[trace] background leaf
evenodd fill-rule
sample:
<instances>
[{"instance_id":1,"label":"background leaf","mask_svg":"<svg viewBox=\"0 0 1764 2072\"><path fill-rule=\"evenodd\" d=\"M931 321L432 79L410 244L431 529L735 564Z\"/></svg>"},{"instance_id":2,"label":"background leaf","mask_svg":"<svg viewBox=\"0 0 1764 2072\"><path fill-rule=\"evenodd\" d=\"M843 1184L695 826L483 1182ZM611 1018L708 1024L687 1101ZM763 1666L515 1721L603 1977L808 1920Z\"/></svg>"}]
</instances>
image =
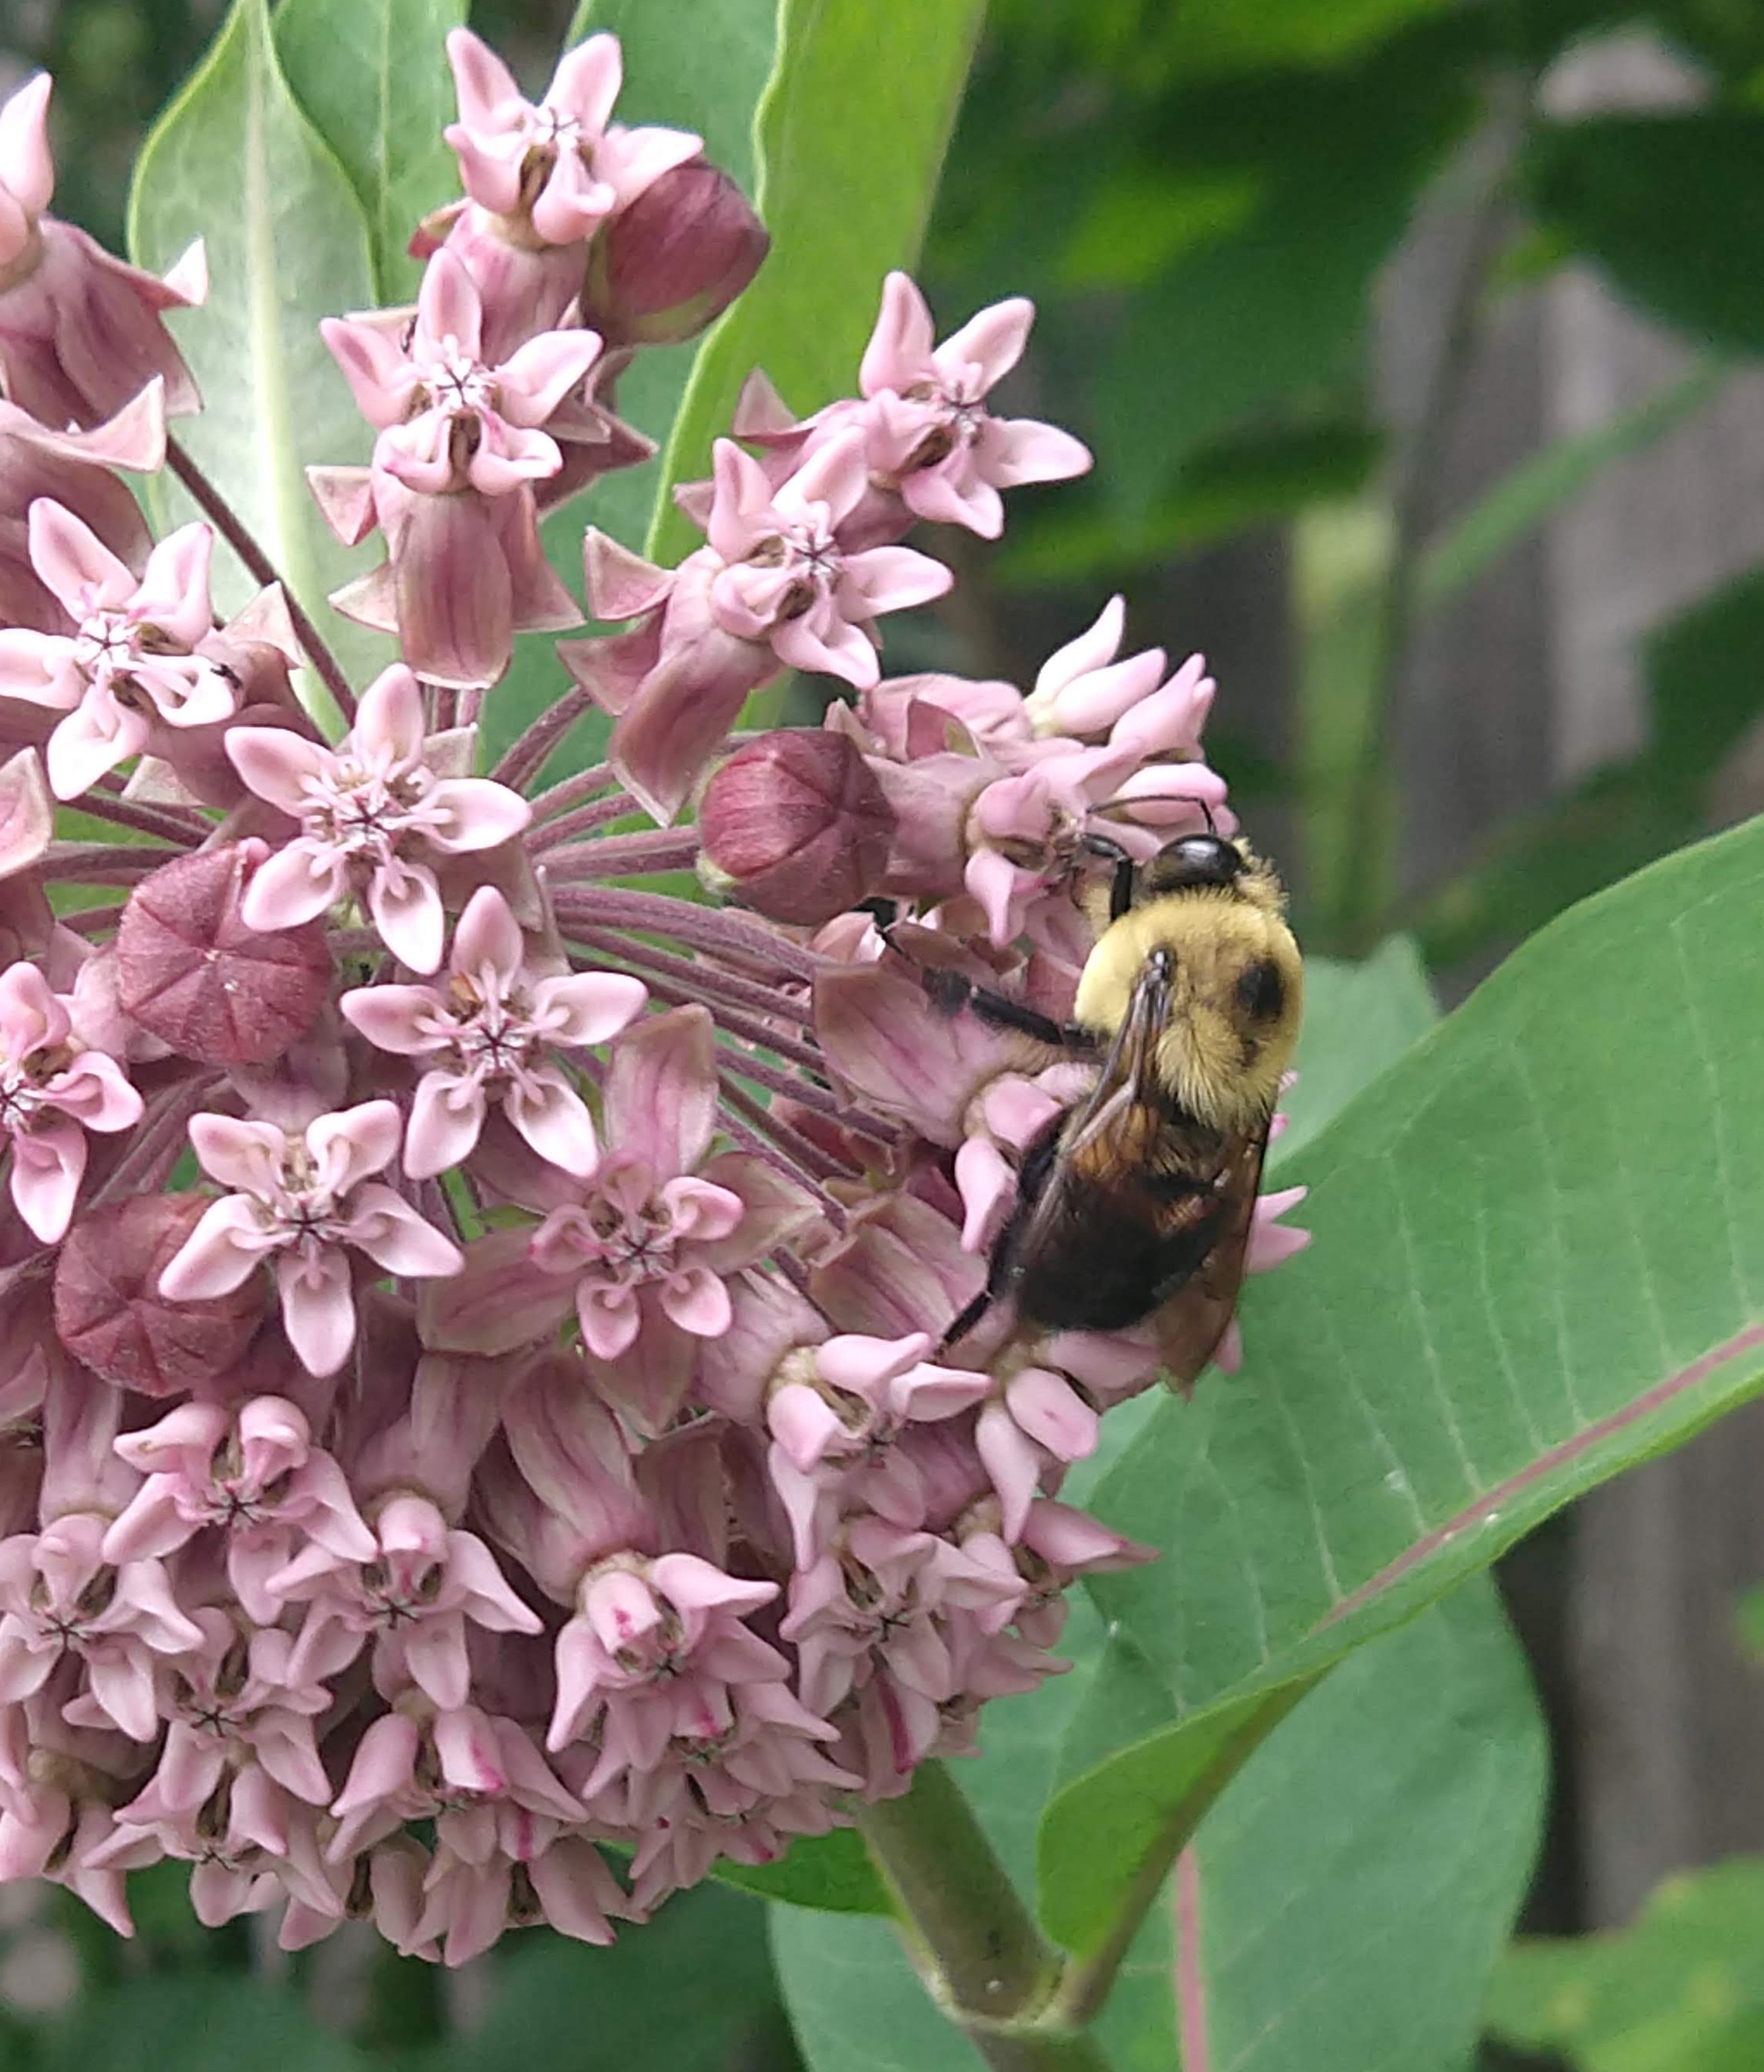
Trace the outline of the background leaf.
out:
<instances>
[{"instance_id":1,"label":"background leaf","mask_svg":"<svg viewBox=\"0 0 1764 2072\"><path fill-rule=\"evenodd\" d=\"M697 544L698 535L671 504L674 483L709 474L712 438L726 431L742 384L753 368L763 367L787 402L804 414L854 388L858 361L875 316L884 273L915 259L985 8L981 0L780 0L779 60L756 118L759 208L774 240L770 259L755 282L703 341L666 450L648 540L652 557L671 561Z\"/></svg>"},{"instance_id":2,"label":"background leaf","mask_svg":"<svg viewBox=\"0 0 1764 2072\"><path fill-rule=\"evenodd\" d=\"M70 2014L44 2035L33 2072L236 2072L240 2066L273 2066L278 2072L364 2072L369 2061L347 2040L322 2026L293 1992L250 1977L204 1971L138 1979L109 1990L86 1996Z\"/></svg>"},{"instance_id":3,"label":"background leaf","mask_svg":"<svg viewBox=\"0 0 1764 2072\"><path fill-rule=\"evenodd\" d=\"M1498 2036L1517 2045L1561 2052L1578 2072L1741 2072L1764 2062L1764 1859L1743 1858L1667 1881L1656 1889L1639 1919L1626 1930L1585 1937L1527 1939L1517 1944L1497 1971L1489 2004L1489 2025Z\"/></svg>"},{"instance_id":4,"label":"background leaf","mask_svg":"<svg viewBox=\"0 0 1764 2072\"><path fill-rule=\"evenodd\" d=\"M1530 154L1528 176L1534 203L1544 219L1602 266L1619 292L1655 314L1713 344L1752 352L1764 351L1764 280L1750 260L1764 242L1764 115L1729 107L1665 115L1606 117L1549 127L1538 136Z\"/></svg>"},{"instance_id":5,"label":"background leaf","mask_svg":"<svg viewBox=\"0 0 1764 2072\"><path fill-rule=\"evenodd\" d=\"M352 553L337 545L307 493L302 470L310 462L364 462L372 438L315 327L319 317L369 305L374 286L366 221L343 171L297 107L276 60L264 0L238 0L203 64L156 125L138 159L130 203L130 245L138 264L162 270L198 235L207 238L212 292L206 308L175 314L171 323L204 395L204 413L175 428L320 627L357 672L391 659L389 642L340 619L325 606L326 594L372 564L380 551L377 540ZM237 608L251 586L224 548L216 552L216 597L224 611ZM164 482L167 523L193 515L181 492Z\"/></svg>"},{"instance_id":6,"label":"background leaf","mask_svg":"<svg viewBox=\"0 0 1764 2072\"><path fill-rule=\"evenodd\" d=\"M668 2072L727 2072L747 2063L786 2072L792 2062L787 2033L767 1964L763 1910L758 1903L712 1883L676 1896L649 1925L627 1929L611 1948L596 1948L546 1933L524 1937L500 1957L489 2002L471 2033L423 2054L400 2072L532 2072L552 2066L574 2072L635 2072L665 2066Z\"/></svg>"},{"instance_id":7,"label":"background leaf","mask_svg":"<svg viewBox=\"0 0 1764 2072\"><path fill-rule=\"evenodd\" d=\"M1246 1371L1162 1408L1096 1500L1109 1523L1178 1555L1129 1575L1097 1579L1095 1593L1140 1663L1137 1705L1097 1706L1074 1725L1067 1775L1042 1836L1042 1889L1051 1932L1080 1949L1099 1933L1108 1896L1143 1847L1149 1812L1277 1695L1483 1566L1548 1513L1625 1466L1677 1442L1759 1385L1764 1337L1764 1108L1749 1098L1764 1020L1764 969L1731 953L1731 915L1752 910L1764 888L1764 826L1755 824L1671 858L1561 918L1357 1100L1281 1175L1308 1182L1311 1249L1245 1293ZM1154 1693L1180 1724L1150 1729Z\"/></svg>"},{"instance_id":8,"label":"background leaf","mask_svg":"<svg viewBox=\"0 0 1764 2072\"><path fill-rule=\"evenodd\" d=\"M414 300L423 268L405 249L419 220L459 193L457 161L441 131L455 116L454 88L445 53L445 35L464 18L465 7L456 0L280 0L273 20L276 50L294 96L347 174L369 226L377 302L393 305Z\"/></svg>"},{"instance_id":9,"label":"background leaf","mask_svg":"<svg viewBox=\"0 0 1764 2072\"><path fill-rule=\"evenodd\" d=\"M1270 1167L1277 1169L1302 1147L1352 1098L1417 1041L1435 1022L1437 1012L1424 968L1412 942L1394 938L1369 959L1356 963L1318 958L1306 959L1304 1019L1297 1082L1281 1100L1289 1123L1271 1152Z\"/></svg>"}]
</instances>

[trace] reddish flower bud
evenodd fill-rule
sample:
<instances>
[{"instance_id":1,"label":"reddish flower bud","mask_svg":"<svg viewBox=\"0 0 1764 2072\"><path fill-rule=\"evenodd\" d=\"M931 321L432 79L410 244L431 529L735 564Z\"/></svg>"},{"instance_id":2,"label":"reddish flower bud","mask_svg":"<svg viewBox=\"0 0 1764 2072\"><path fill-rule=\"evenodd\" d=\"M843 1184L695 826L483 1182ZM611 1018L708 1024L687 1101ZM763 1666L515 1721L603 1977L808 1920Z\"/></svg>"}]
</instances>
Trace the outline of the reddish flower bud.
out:
<instances>
[{"instance_id":1,"label":"reddish flower bud","mask_svg":"<svg viewBox=\"0 0 1764 2072\"><path fill-rule=\"evenodd\" d=\"M254 1274L234 1292L213 1300L173 1303L158 1294L159 1276L187 1240L208 1204L205 1197L188 1194L137 1196L96 1211L76 1223L60 1250L52 1289L56 1333L68 1351L102 1379L153 1397L175 1396L213 1379L238 1363L258 1329L264 1314L263 1278Z\"/></svg>"},{"instance_id":2,"label":"reddish flower bud","mask_svg":"<svg viewBox=\"0 0 1764 2072\"><path fill-rule=\"evenodd\" d=\"M155 871L135 888L123 911L116 942L122 1006L139 1024L183 1057L216 1065L262 1064L277 1057L311 1026L327 996L333 968L321 923L315 922L262 935L245 926L239 905L245 879L268 853L267 845L253 839L179 858Z\"/></svg>"},{"instance_id":3,"label":"reddish flower bud","mask_svg":"<svg viewBox=\"0 0 1764 2072\"><path fill-rule=\"evenodd\" d=\"M700 870L709 888L782 922L813 926L852 907L881 882L894 836L894 817L876 778L855 746L842 734L820 730L779 730L742 746L712 775L699 809L704 852Z\"/></svg>"},{"instance_id":4,"label":"reddish flower bud","mask_svg":"<svg viewBox=\"0 0 1764 2072\"><path fill-rule=\"evenodd\" d=\"M665 173L604 224L590 247L582 320L611 347L679 343L697 335L730 304L752 280L769 249L769 235L733 179L701 157Z\"/></svg>"}]
</instances>

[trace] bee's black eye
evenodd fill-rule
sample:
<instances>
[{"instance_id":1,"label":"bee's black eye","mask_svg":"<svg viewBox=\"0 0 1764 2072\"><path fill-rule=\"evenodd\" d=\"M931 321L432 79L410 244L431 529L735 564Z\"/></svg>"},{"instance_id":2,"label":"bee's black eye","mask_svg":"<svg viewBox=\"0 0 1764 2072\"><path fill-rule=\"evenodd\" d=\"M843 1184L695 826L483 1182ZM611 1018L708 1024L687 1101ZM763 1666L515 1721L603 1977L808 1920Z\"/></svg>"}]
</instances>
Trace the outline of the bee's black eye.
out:
<instances>
[{"instance_id":1,"label":"bee's black eye","mask_svg":"<svg viewBox=\"0 0 1764 2072\"><path fill-rule=\"evenodd\" d=\"M1236 997L1246 1013L1256 1022L1272 1021L1281 1013L1285 1001L1285 986L1280 968L1271 959L1262 958L1246 964L1239 973L1236 984Z\"/></svg>"},{"instance_id":2,"label":"bee's black eye","mask_svg":"<svg viewBox=\"0 0 1764 2072\"><path fill-rule=\"evenodd\" d=\"M1181 836L1164 846L1147 868L1146 890L1153 894L1193 888L1231 886L1242 875L1244 867L1243 855L1234 843L1212 833Z\"/></svg>"}]
</instances>

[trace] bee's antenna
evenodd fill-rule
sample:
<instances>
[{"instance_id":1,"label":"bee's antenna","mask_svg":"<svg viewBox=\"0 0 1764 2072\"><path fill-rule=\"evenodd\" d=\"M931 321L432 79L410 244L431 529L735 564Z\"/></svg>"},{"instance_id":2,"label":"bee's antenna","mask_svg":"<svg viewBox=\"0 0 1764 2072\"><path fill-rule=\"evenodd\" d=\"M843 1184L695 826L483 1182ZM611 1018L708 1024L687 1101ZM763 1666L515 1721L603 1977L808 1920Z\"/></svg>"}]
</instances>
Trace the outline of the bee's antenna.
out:
<instances>
[{"instance_id":1,"label":"bee's antenna","mask_svg":"<svg viewBox=\"0 0 1764 2072\"><path fill-rule=\"evenodd\" d=\"M1194 806L1203 813L1208 833L1216 837L1218 831L1214 811L1207 801L1194 795L1178 794L1144 794L1111 800L1092 809L1099 814L1123 813L1137 806L1155 804L1182 804Z\"/></svg>"}]
</instances>

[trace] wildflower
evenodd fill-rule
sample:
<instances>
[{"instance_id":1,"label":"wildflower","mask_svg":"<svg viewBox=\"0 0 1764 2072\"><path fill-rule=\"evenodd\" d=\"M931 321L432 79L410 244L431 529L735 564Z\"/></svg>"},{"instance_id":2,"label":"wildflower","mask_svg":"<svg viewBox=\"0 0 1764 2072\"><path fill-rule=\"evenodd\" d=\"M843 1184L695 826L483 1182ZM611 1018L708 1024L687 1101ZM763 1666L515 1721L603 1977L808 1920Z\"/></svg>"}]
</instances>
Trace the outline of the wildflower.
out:
<instances>
[{"instance_id":1,"label":"wildflower","mask_svg":"<svg viewBox=\"0 0 1764 2072\"><path fill-rule=\"evenodd\" d=\"M300 834L269 857L251 878L239 912L247 927L263 932L298 926L352 894L364 898L383 939L413 971L432 972L441 963L445 919L434 858L490 849L519 833L531 817L527 804L504 787L483 779L438 776L428 761L421 694L411 671L397 664L383 672L364 696L354 730L335 750L277 729L241 726L227 735L227 751L249 789L300 824Z\"/></svg>"},{"instance_id":2,"label":"wildflower","mask_svg":"<svg viewBox=\"0 0 1764 2072\"><path fill-rule=\"evenodd\" d=\"M347 1251L361 1251L387 1272L418 1277L458 1272L463 1260L456 1246L420 1218L391 1188L372 1180L397 1154L401 1124L394 1103L380 1100L318 1117L297 1137L274 1124L199 1113L190 1123L191 1143L206 1174L234 1190L211 1205L160 1277L159 1293L170 1300L211 1298L241 1286L260 1264L273 1259L285 1329L297 1353L313 1375L332 1374L347 1359L354 1344L356 1318Z\"/></svg>"},{"instance_id":3,"label":"wildflower","mask_svg":"<svg viewBox=\"0 0 1764 2072\"><path fill-rule=\"evenodd\" d=\"M494 886L475 893L454 931L448 986L391 985L354 989L339 1001L342 1012L372 1042L389 1051L435 1060L417 1083L404 1151L405 1170L420 1178L462 1164L477 1144L491 1098L536 1153L565 1170L585 1178L599 1155L592 1119L575 1087L553 1059L555 1052L606 1042L642 1010L647 989L635 978L614 972L534 976L527 970L524 944L506 899Z\"/></svg>"}]
</instances>

